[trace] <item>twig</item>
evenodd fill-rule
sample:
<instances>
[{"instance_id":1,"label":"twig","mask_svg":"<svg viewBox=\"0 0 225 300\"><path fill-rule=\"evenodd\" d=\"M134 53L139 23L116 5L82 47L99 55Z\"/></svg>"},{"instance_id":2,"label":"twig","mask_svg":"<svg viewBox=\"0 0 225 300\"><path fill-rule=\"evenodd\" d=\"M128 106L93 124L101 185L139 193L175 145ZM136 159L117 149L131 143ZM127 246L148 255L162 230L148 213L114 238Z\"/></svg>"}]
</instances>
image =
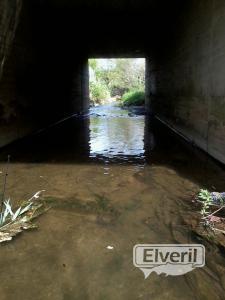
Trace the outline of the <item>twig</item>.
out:
<instances>
[{"instance_id":1,"label":"twig","mask_svg":"<svg viewBox=\"0 0 225 300\"><path fill-rule=\"evenodd\" d=\"M7 180L8 173L10 161L10 155L8 155L8 157L7 161L5 174L3 184L3 192L1 202L0 212L1 214L3 210L4 198L5 200L5 195Z\"/></svg>"},{"instance_id":2,"label":"twig","mask_svg":"<svg viewBox=\"0 0 225 300\"><path fill-rule=\"evenodd\" d=\"M216 231L220 232L224 234L225 234L225 231L223 230L218 229L214 227L213 230Z\"/></svg>"},{"instance_id":3,"label":"twig","mask_svg":"<svg viewBox=\"0 0 225 300\"><path fill-rule=\"evenodd\" d=\"M207 216L202 218L202 219L206 219L214 215L218 212L224 208L225 208L225 205L222 206L218 209L212 213Z\"/></svg>"},{"instance_id":4,"label":"twig","mask_svg":"<svg viewBox=\"0 0 225 300\"><path fill-rule=\"evenodd\" d=\"M213 203L208 203L209 207L210 206L222 207L220 205ZM199 200L197 200L195 201L201 204L203 204L203 201Z\"/></svg>"}]
</instances>

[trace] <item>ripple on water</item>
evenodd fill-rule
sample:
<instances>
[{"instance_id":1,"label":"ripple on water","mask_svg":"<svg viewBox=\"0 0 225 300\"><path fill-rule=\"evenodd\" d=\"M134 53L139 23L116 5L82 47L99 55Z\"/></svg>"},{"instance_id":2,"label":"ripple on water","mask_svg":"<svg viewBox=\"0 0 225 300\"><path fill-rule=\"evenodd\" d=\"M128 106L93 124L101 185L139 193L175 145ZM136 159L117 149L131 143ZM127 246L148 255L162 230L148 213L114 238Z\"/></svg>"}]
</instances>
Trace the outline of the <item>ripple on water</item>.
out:
<instances>
[{"instance_id":1,"label":"ripple on water","mask_svg":"<svg viewBox=\"0 0 225 300\"><path fill-rule=\"evenodd\" d=\"M51 209L37 220L40 229L32 232L26 232L9 244L1 247L0 266L0 293L7 299L108 299L125 300L148 299L189 300L196 299L201 300L224 299L225 275L225 259L219 248L206 242L206 256L207 264L204 269L194 271L184 276L174 277L166 277L153 274L146 280L138 269L134 268L132 262L132 252L134 244L143 243L202 243L190 229L185 217L191 215L191 207L186 200L204 184L209 187L213 185L220 189L224 187L224 172L209 165L206 184L200 162L178 147L170 153L169 148L164 149L158 148L156 156L152 158L151 165L146 162L144 139L144 117L128 117L126 112L114 107L110 113L108 107L101 112L99 107L90 119L90 151L85 152L90 160L75 160L75 150L83 155L83 148L72 141L76 132L83 138L84 132L73 127L69 121L62 130L55 129L56 140L52 138L52 133L45 138L41 137L35 145L33 141L20 148L16 145L12 146L10 153L14 149L14 161L20 152L21 160L11 162L6 194L17 204L39 190L46 190L45 201L52 205ZM0 171L4 170L5 165L1 162ZM107 249L108 245L113 246L113 252ZM186 159L177 161L178 156Z\"/></svg>"}]
</instances>

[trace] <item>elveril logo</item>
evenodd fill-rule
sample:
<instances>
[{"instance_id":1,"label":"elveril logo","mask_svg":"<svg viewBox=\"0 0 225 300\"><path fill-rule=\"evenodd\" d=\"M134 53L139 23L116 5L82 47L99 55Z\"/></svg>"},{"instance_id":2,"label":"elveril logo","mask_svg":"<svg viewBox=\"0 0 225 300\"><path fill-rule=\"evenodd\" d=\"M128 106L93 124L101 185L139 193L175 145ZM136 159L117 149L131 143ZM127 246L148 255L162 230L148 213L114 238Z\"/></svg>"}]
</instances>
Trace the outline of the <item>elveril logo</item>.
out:
<instances>
[{"instance_id":1,"label":"elveril logo","mask_svg":"<svg viewBox=\"0 0 225 300\"><path fill-rule=\"evenodd\" d=\"M198 244L142 244L138 245L135 245L133 249L133 262L134 266L140 269L144 273L145 279L153 272L160 274L164 273L168 275L176 276L185 274L197 268L205 266L205 246Z\"/></svg>"}]
</instances>

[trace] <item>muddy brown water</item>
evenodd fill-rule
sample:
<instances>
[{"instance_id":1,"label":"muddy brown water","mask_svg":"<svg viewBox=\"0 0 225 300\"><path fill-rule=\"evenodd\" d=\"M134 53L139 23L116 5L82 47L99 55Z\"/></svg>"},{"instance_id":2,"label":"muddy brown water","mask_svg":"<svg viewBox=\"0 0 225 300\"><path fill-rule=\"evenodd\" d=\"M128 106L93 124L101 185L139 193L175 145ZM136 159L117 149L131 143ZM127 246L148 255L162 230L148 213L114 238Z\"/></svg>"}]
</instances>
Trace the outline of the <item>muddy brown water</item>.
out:
<instances>
[{"instance_id":1,"label":"muddy brown water","mask_svg":"<svg viewBox=\"0 0 225 300\"><path fill-rule=\"evenodd\" d=\"M18 299L91 300L182 299L186 300L197 299L225 299L225 257L224 250L196 235L184 221L187 215L191 217L192 211L191 198L202 187L221 191L225 190L225 173L219 166L201 152L188 146L158 124L154 124L142 116L130 116L128 111L110 106L91 109L90 117L80 119L73 118L40 134L13 144L2 150L0 154L1 161L0 171L4 172L6 155L12 155L7 186L7 195L16 204L42 189L46 190L44 197L52 207L49 211L37 219L38 229L24 232L11 242L0 245L0 300ZM134 244L202 243L206 246L206 266L181 276L166 276L153 273L145 280L142 272L133 266L132 253Z\"/></svg>"}]
</instances>

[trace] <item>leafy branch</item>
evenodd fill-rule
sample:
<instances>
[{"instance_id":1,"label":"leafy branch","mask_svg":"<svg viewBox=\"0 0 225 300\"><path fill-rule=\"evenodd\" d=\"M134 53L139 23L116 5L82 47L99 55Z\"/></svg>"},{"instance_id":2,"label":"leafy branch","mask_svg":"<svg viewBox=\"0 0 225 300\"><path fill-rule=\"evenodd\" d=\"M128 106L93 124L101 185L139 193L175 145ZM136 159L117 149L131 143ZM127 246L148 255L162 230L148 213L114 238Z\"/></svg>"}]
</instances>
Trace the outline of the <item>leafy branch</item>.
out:
<instances>
[{"instance_id":1,"label":"leafy branch","mask_svg":"<svg viewBox=\"0 0 225 300\"><path fill-rule=\"evenodd\" d=\"M216 231L221 232L225 234L225 231L222 230L215 227L215 223L221 221L223 218L216 216L217 214L225 208L224 200L223 195L225 193L212 193L207 190L201 189L198 195L198 199L202 206L201 211L200 209L201 218L203 226L212 230L212 231ZM214 208L215 206L219 206L219 208L213 211L212 210L213 206Z\"/></svg>"}]
</instances>

